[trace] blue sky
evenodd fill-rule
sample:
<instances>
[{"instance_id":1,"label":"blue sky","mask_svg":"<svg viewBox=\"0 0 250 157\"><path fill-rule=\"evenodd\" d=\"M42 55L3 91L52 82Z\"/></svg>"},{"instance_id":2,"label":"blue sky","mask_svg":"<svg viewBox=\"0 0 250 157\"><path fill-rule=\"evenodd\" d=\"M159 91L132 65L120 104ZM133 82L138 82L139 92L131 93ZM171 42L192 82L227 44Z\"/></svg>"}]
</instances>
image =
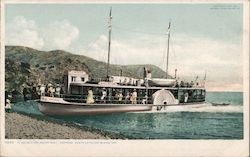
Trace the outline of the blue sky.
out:
<instances>
[{"instance_id":1,"label":"blue sky","mask_svg":"<svg viewBox=\"0 0 250 157\"><path fill-rule=\"evenodd\" d=\"M243 14L243 8L242 4L6 4L5 9L6 45L20 45L32 47L41 50L45 50L62 49L76 54L85 55L103 61L107 61L107 39L108 31L107 26L109 9L112 5L112 34L111 63L116 64L154 64L165 70L165 52L167 36L165 34L167 30L169 20L171 20L170 61L170 73L174 74L174 69L178 68L178 75L180 78L188 81L193 79L198 75L202 78L207 70L207 87L211 90L242 90L243 75L242 64L243 59L242 48Z\"/></svg>"}]
</instances>

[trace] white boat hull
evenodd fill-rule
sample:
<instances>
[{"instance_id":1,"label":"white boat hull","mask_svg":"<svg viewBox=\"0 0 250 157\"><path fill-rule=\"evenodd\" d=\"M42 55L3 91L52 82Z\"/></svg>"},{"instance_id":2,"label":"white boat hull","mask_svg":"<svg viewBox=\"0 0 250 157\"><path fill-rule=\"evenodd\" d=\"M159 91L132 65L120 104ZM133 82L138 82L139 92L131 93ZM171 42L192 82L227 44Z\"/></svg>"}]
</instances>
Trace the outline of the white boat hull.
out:
<instances>
[{"instance_id":1,"label":"white boat hull","mask_svg":"<svg viewBox=\"0 0 250 157\"><path fill-rule=\"evenodd\" d=\"M152 105L138 104L94 104L76 103L64 101L62 98L42 97L40 101L39 110L43 113L47 115L57 115L70 116L68 115L77 116L84 115L105 114L116 113L127 112L131 112L148 111L152 110Z\"/></svg>"},{"instance_id":2,"label":"white boat hull","mask_svg":"<svg viewBox=\"0 0 250 157\"><path fill-rule=\"evenodd\" d=\"M188 106L196 108L200 108L200 105L204 106L204 102L191 103L173 104L165 104L167 105L161 104L91 104L81 103L69 102L65 101L61 98L49 97L41 97L39 107L40 112L47 115L58 116L77 116L86 115L107 114L115 113L130 112L145 112L166 111L170 111L176 108L181 107Z\"/></svg>"}]
</instances>

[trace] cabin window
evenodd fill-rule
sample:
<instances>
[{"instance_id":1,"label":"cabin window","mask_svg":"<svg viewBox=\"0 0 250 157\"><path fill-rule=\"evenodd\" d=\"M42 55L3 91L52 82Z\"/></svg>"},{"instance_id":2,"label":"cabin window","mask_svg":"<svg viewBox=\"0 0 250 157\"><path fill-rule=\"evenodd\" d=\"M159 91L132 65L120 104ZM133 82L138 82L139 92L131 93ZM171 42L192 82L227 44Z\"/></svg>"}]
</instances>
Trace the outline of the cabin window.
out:
<instances>
[{"instance_id":1,"label":"cabin window","mask_svg":"<svg viewBox=\"0 0 250 157\"><path fill-rule=\"evenodd\" d=\"M81 77L81 81L84 82L85 80L85 78L83 77Z\"/></svg>"},{"instance_id":2,"label":"cabin window","mask_svg":"<svg viewBox=\"0 0 250 157\"><path fill-rule=\"evenodd\" d=\"M72 76L71 79L72 82L76 82L76 77L74 76Z\"/></svg>"},{"instance_id":3,"label":"cabin window","mask_svg":"<svg viewBox=\"0 0 250 157\"><path fill-rule=\"evenodd\" d=\"M205 90L202 90L202 95L205 96L206 92Z\"/></svg>"},{"instance_id":4,"label":"cabin window","mask_svg":"<svg viewBox=\"0 0 250 157\"><path fill-rule=\"evenodd\" d=\"M88 92L87 89L88 91L87 87L82 87L82 94L86 96L88 93Z\"/></svg>"},{"instance_id":5,"label":"cabin window","mask_svg":"<svg viewBox=\"0 0 250 157\"><path fill-rule=\"evenodd\" d=\"M197 90L197 94L198 96L202 95L202 90Z\"/></svg>"},{"instance_id":6,"label":"cabin window","mask_svg":"<svg viewBox=\"0 0 250 157\"><path fill-rule=\"evenodd\" d=\"M78 95L80 95L80 87L78 86L71 86L71 94Z\"/></svg>"},{"instance_id":7,"label":"cabin window","mask_svg":"<svg viewBox=\"0 0 250 157\"><path fill-rule=\"evenodd\" d=\"M171 90L169 91L173 94L176 99L178 98L178 90Z\"/></svg>"}]
</instances>

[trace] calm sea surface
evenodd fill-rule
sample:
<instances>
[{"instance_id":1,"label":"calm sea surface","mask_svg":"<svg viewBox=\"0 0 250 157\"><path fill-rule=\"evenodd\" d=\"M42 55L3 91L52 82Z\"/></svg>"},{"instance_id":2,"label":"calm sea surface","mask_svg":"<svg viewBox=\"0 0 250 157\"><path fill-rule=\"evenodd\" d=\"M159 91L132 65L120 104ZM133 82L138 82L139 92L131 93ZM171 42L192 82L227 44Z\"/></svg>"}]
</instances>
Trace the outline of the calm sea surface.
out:
<instances>
[{"instance_id":1,"label":"calm sea surface","mask_svg":"<svg viewBox=\"0 0 250 157\"><path fill-rule=\"evenodd\" d=\"M50 117L57 120L75 124L79 126L85 126L99 129L113 133L118 133L133 139L243 139L243 92L208 92L207 95L206 103L198 107L183 106L173 107L161 112L133 113L125 113L104 115L69 117ZM13 106L13 110L19 112L44 117L44 115L38 111L38 103L31 101L26 102L19 102ZM219 103L230 103L230 106L212 106L210 102Z\"/></svg>"}]
</instances>

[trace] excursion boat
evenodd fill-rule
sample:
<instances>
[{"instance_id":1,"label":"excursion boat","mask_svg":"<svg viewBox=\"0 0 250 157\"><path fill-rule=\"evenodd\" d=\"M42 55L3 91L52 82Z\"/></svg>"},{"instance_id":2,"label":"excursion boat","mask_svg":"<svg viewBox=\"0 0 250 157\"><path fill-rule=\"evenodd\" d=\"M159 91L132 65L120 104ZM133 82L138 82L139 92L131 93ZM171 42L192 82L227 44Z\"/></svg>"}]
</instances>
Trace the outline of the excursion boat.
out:
<instances>
[{"instance_id":1,"label":"excursion boat","mask_svg":"<svg viewBox=\"0 0 250 157\"><path fill-rule=\"evenodd\" d=\"M117 83L113 81L102 81L98 82L90 80L88 80L88 75L83 71L69 71L64 78L64 87L65 94L61 97L57 97L41 96L39 108L42 113L49 115L80 115L101 114L105 114L123 112L139 112L157 110L161 110L162 107L182 105L188 105L199 104L205 101L206 90L202 87L179 87L175 86L171 87L153 86L148 86L144 83L134 83L125 85L121 83ZM94 102L88 103L88 99L90 90L93 94L93 98ZM134 92L137 96L134 104L131 99L131 98Z\"/></svg>"},{"instance_id":2,"label":"excursion boat","mask_svg":"<svg viewBox=\"0 0 250 157\"><path fill-rule=\"evenodd\" d=\"M107 73L107 77L103 79L89 79L89 75L83 71L68 71L64 76L64 94L57 97L45 96L44 94L40 99L39 110L43 113L49 115L79 115L108 114L112 113L131 112L142 112L155 110L159 111L171 106L200 104L205 101L206 91L204 86L182 86L178 85L177 80L172 78L168 78L168 69L166 70L167 78L152 78L151 73L145 66L144 71L144 77L140 79L122 76L113 76L109 74L110 58L109 60L111 41L111 10L110 8L109 33L109 39ZM167 54L169 52L170 24L169 22L168 43ZM167 69L168 67L168 57L167 59Z\"/></svg>"}]
</instances>

